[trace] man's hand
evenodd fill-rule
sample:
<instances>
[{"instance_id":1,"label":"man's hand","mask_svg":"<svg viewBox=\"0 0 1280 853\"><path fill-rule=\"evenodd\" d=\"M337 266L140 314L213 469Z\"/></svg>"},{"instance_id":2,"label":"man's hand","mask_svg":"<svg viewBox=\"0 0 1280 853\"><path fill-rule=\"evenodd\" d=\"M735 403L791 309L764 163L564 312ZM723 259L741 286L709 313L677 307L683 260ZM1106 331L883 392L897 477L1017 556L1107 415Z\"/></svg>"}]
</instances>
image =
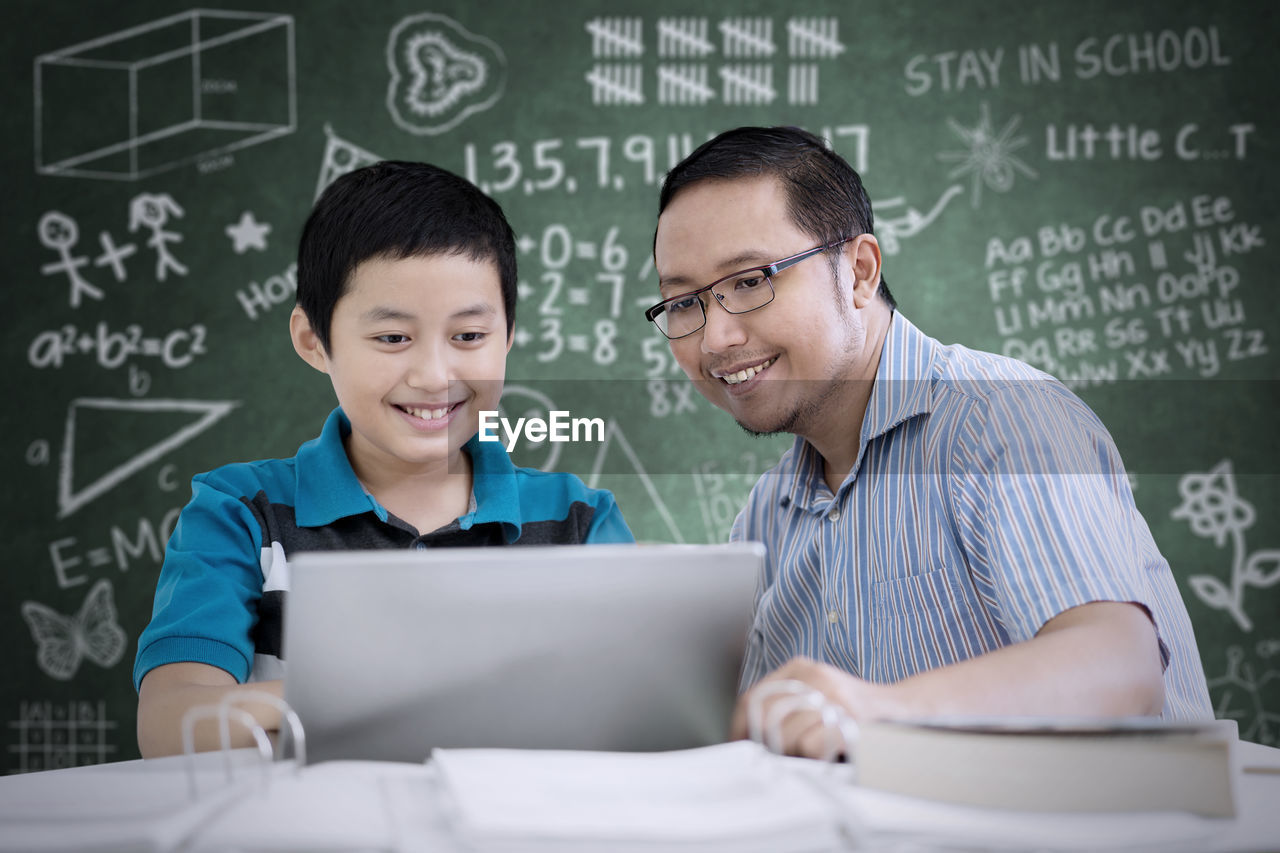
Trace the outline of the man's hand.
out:
<instances>
[{"instance_id":1,"label":"man's hand","mask_svg":"<svg viewBox=\"0 0 1280 853\"><path fill-rule=\"evenodd\" d=\"M762 720L770 720L770 710L777 708L777 703L793 701L794 697L784 693L770 693L772 685L784 680L799 682L821 694L827 701L840 706L856 723L904 715L908 711L894 686L871 683L832 666L802 657L796 657L762 679L739 698L731 724L730 739L745 739L748 735L748 708L760 698ZM828 734L824 726L821 711L803 707L786 715L781 724L781 747L785 754L816 758L823 757L828 747Z\"/></svg>"},{"instance_id":2,"label":"man's hand","mask_svg":"<svg viewBox=\"0 0 1280 853\"><path fill-rule=\"evenodd\" d=\"M1131 603L1098 601L1071 608L1046 622L1035 637L944 667L924 671L890 685L871 683L829 665L797 657L758 682L740 698L731 724L731 738L748 737L747 708L768 685L786 678L801 682L841 708L856 722L945 714L1078 715L1155 715L1163 705L1162 665L1154 625L1143 607ZM820 711L805 709L788 714L782 727L782 749L788 754L823 758L827 742ZM774 705L791 697L777 693L763 698L764 720Z\"/></svg>"}]
</instances>

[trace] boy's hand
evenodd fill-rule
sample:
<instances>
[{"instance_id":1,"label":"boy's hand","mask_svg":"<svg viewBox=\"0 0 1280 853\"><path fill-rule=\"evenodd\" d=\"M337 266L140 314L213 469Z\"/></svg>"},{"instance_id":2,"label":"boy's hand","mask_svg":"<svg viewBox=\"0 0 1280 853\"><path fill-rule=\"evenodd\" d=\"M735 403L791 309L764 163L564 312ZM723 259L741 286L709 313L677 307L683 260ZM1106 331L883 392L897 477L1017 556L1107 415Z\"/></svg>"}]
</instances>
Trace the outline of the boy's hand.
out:
<instances>
[{"instance_id":1,"label":"boy's hand","mask_svg":"<svg viewBox=\"0 0 1280 853\"><path fill-rule=\"evenodd\" d=\"M186 662L160 666L148 672L141 683L137 719L137 734L140 751L146 758L183 752L182 719L189 709L203 705L216 705L226 696L244 692L265 692L283 699L283 682L278 680L238 684L227 671L205 664ZM247 702L235 706L248 712L260 726L270 734L277 732L281 721L280 709L267 703ZM208 719L196 724L193 731L196 751L216 750L221 747L216 720ZM231 730L231 747L254 746L253 734L242 725L232 725Z\"/></svg>"}]
</instances>

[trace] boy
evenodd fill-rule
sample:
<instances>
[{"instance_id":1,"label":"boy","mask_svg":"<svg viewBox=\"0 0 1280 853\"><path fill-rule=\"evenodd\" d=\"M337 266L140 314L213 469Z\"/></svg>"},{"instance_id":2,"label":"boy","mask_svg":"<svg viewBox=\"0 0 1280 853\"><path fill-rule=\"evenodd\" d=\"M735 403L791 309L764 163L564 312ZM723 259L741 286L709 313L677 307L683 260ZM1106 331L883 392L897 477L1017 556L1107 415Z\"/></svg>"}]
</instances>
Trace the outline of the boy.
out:
<instances>
[{"instance_id":1,"label":"boy","mask_svg":"<svg viewBox=\"0 0 1280 853\"><path fill-rule=\"evenodd\" d=\"M324 191L304 227L299 247L297 304L289 321L294 347L304 361L329 376L339 403L317 438L304 444L293 459L231 464L193 479L193 496L173 531L159 579L151 623L140 637L133 678L139 691L138 740L144 757L181 751L181 718L188 709L249 688L282 695L282 605L288 586L288 554L304 550L626 542L634 541L610 493L586 487L573 475L514 468L500 444L476 441L479 411L498 409L514 324L517 268L513 233L498 205L465 180L427 164L384 162L344 175ZM279 713L269 706L244 705L267 730L278 729ZM211 727L197 730L199 748L216 746Z\"/></svg>"}]
</instances>

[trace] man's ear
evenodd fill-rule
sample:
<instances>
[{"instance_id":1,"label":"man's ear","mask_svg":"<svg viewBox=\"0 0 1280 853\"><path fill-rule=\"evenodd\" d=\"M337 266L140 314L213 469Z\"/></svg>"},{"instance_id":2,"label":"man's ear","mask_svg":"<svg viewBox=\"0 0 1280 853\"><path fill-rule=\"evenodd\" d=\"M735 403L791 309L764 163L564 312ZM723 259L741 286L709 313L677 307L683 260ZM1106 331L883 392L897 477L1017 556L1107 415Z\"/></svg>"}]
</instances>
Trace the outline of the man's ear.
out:
<instances>
[{"instance_id":1,"label":"man's ear","mask_svg":"<svg viewBox=\"0 0 1280 853\"><path fill-rule=\"evenodd\" d=\"M875 300L880 281L881 267L881 254L878 242L874 235L864 233L854 238L845 248L845 257L851 267L853 279L853 296L854 308L862 309Z\"/></svg>"},{"instance_id":2,"label":"man's ear","mask_svg":"<svg viewBox=\"0 0 1280 853\"><path fill-rule=\"evenodd\" d=\"M295 306L290 317L290 334L295 351L308 364L323 373L328 373L328 356L318 336L306 315L300 306Z\"/></svg>"},{"instance_id":3,"label":"man's ear","mask_svg":"<svg viewBox=\"0 0 1280 853\"><path fill-rule=\"evenodd\" d=\"M512 328L509 332L506 347L507 354L509 355L514 342L514 335L515 331L514 324Z\"/></svg>"}]
</instances>

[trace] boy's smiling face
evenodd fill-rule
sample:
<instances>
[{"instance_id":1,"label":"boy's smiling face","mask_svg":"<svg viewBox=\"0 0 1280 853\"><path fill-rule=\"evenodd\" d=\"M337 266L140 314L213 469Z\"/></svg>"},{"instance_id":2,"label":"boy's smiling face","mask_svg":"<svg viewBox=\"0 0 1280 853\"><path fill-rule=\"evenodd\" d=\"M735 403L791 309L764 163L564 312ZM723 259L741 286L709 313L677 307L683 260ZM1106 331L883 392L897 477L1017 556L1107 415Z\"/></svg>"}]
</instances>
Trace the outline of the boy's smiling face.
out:
<instances>
[{"instance_id":1,"label":"boy's smiling face","mask_svg":"<svg viewBox=\"0 0 1280 853\"><path fill-rule=\"evenodd\" d=\"M300 309L292 320L295 345L303 359L329 376L339 403L353 426L346 449L355 472L366 484L441 469L458 472L460 448L478 431L478 411L498 409L509 346L499 273L494 262L449 253L394 260L374 258L357 265L346 290L333 309L328 349L322 347Z\"/></svg>"}]
</instances>

